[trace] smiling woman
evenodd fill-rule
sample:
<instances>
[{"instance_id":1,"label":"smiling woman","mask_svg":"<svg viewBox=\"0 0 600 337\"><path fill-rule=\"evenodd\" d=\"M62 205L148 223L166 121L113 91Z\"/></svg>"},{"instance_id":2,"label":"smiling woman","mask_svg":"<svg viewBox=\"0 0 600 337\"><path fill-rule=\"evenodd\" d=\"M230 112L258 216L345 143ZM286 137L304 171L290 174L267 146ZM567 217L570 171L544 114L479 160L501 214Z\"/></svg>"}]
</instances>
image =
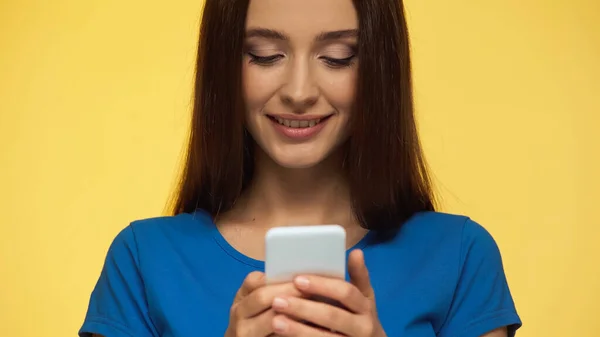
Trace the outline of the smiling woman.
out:
<instances>
[{"instance_id":1,"label":"smiling woman","mask_svg":"<svg viewBox=\"0 0 600 337\"><path fill-rule=\"evenodd\" d=\"M289 45L293 39L281 32L263 28L249 28L246 33L248 62L245 72L247 76L245 83L246 93L258 93L253 90L253 84L260 80L270 84L275 88L281 85L281 81L287 79L282 74L274 71L267 73L259 69L253 70L250 65L254 64L264 67L278 67L285 70L283 63L293 61ZM351 69L347 70L345 75L342 70L353 66L357 57L357 29L348 29L347 30L329 31L320 34L310 43L315 43L317 49L311 57L313 62L321 63L320 68L328 67L320 71L333 70L337 69L339 74L348 76L348 72L352 73ZM335 107L320 107L324 112L320 114L298 114L270 113L269 108L263 108L260 99L255 103L259 108L258 113L268 117L271 121L280 125L275 129L291 140L304 141L322 130L328 120L337 113ZM305 110L318 102L317 94L305 93L301 92L302 88L290 88L295 91L279 98L281 107L273 107L272 110ZM346 93L346 97L339 98L346 107L352 106L352 92L354 81L346 79L342 86L333 84L334 88L329 89L334 93ZM292 166L297 165L299 161L292 161ZM249 96L246 96L247 102L252 102ZM295 95L301 95L306 97L292 97ZM252 121L251 114L246 119ZM349 109L345 109L347 114Z\"/></svg>"},{"instance_id":2,"label":"smiling woman","mask_svg":"<svg viewBox=\"0 0 600 337\"><path fill-rule=\"evenodd\" d=\"M274 9L269 1L252 2L248 10L245 44L246 54L242 70L246 107L245 119L248 130L261 149L280 166L287 168L313 167L334 152L340 152L341 144L347 140L350 119L354 102L357 68L358 21L351 2L334 1L319 5L319 11L331 12L337 9L347 14L332 16L322 24L314 21L307 25L306 17L319 20L312 12L316 8L303 5L287 4L295 15L289 17L283 25L282 17L274 18L270 15Z\"/></svg>"},{"instance_id":3,"label":"smiling woman","mask_svg":"<svg viewBox=\"0 0 600 337\"><path fill-rule=\"evenodd\" d=\"M200 33L194 107L187 159L173 205L173 216L134 221L115 238L92 296L80 336L99 334L106 337L145 336L332 336L381 337L385 336L446 337L513 336L521 323L514 306L495 241L484 228L466 217L437 213L416 128L413 107L408 34L401 1L377 0L251 0L207 0ZM314 275L299 275L292 283L266 284L264 277L264 236L270 228L294 224L333 224L343 225L347 234L348 277L344 280ZM326 298L342 304L337 307L313 298Z\"/></svg>"}]
</instances>

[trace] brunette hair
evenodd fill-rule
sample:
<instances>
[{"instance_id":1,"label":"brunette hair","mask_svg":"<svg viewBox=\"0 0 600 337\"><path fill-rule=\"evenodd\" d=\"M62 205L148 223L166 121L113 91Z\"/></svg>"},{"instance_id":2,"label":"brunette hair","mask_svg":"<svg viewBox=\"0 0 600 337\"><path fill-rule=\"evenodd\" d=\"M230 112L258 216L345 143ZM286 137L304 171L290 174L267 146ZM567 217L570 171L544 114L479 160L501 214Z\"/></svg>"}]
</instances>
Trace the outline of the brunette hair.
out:
<instances>
[{"instance_id":1,"label":"brunette hair","mask_svg":"<svg viewBox=\"0 0 600 337\"><path fill-rule=\"evenodd\" d=\"M358 54L359 64L355 111L352 116L351 131L347 146L346 166L354 211L362 226L374 230L396 230L413 214L423 211L434 211L435 203L427 168L419 140L414 113L409 38L402 0L353 0L359 18ZM243 118L244 104L241 90L243 46L245 35L245 23L249 0L206 0L201 24L197 58L193 112L185 165L171 207L172 214L188 213L200 208L215 216L231 208L238 197L252 179L253 171L253 141L245 130Z\"/></svg>"}]
</instances>

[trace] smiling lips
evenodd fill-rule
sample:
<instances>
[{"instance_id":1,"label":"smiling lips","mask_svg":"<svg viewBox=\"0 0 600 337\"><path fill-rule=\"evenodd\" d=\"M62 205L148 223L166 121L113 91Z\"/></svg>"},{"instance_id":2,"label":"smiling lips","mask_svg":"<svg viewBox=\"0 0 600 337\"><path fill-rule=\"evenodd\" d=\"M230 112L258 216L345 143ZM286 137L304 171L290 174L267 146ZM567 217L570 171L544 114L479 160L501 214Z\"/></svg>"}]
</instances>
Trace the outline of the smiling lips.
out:
<instances>
[{"instance_id":1,"label":"smiling lips","mask_svg":"<svg viewBox=\"0 0 600 337\"><path fill-rule=\"evenodd\" d=\"M322 116L286 116L288 115L280 116L268 115L269 119L272 121L273 125L278 132L286 137L297 140L305 140L316 135L321 130L332 115Z\"/></svg>"}]
</instances>

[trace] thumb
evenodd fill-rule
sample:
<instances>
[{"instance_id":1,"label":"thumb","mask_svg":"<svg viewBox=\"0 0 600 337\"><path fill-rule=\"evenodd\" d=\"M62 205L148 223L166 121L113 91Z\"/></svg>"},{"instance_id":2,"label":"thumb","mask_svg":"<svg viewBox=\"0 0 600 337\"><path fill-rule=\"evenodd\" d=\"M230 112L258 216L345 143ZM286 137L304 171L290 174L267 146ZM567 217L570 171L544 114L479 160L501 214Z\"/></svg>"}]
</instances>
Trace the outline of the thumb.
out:
<instances>
[{"instance_id":1,"label":"thumb","mask_svg":"<svg viewBox=\"0 0 600 337\"><path fill-rule=\"evenodd\" d=\"M248 274L244 280L241 286L238 290L236 294L234 299L234 303L239 301L248 295L256 289L261 287L261 286L265 285L265 275L261 272L255 271Z\"/></svg>"},{"instance_id":2,"label":"thumb","mask_svg":"<svg viewBox=\"0 0 600 337\"><path fill-rule=\"evenodd\" d=\"M372 298L374 297L374 293L371 285L369 275L364 259L364 255L362 251L358 249L351 251L349 256L348 269L349 274L350 278L352 284L358 288L365 297Z\"/></svg>"}]
</instances>

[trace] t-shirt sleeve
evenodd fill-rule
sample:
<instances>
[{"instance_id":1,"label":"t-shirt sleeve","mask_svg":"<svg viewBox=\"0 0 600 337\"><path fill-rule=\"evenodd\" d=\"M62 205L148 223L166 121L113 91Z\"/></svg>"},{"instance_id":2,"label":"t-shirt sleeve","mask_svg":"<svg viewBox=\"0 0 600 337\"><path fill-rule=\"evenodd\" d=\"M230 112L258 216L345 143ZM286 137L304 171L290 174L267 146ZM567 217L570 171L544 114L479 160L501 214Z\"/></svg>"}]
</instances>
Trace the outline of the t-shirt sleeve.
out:
<instances>
[{"instance_id":1,"label":"t-shirt sleeve","mask_svg":"<svg viewBox=\"0 0 600 337\"><path fill-rule=\"evenodd\" d=\"M513 337L521 325L521 321L517 313L508 285L499 248L490 234L482 226L468 219L463 228L458 280L451 305L444 324L437 337L479 337L493 330L503 327L508 327L508 337Z\"/></svg>"},{"instance_id":2,"label":"t-shirt sleeve","mask_svg":"<svg viewBox=\"0 0 600 337\"><path fill-rule=\"evenodd\" d=\"M82 327L79 332L79 337L91 337L93 333L108 337L146 337L157 336L148 313L148 309L142 280L139 269L139 260L133 228L129 225L116 236L109 249L99 278L92 292L87 313Z\"/></svg>"}]
</instances>

